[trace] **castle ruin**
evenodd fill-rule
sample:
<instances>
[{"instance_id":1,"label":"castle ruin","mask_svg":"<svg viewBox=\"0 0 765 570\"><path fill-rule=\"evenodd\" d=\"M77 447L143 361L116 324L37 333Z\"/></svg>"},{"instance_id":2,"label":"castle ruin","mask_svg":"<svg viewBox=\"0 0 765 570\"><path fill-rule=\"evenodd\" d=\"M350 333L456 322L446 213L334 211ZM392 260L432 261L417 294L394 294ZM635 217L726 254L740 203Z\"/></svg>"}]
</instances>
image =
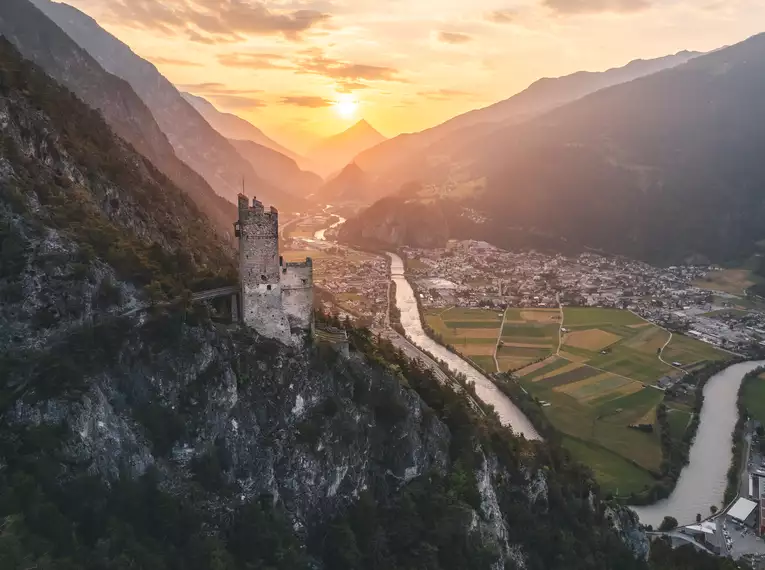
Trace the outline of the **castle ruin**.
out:
<instances>
[{"instance_id":1,"label":"castle ruin","mask_svg":"<svg viewBox=\"0 0 765 570\"><path fill-rule=\"evenodd\" d=\"M240 290L241 318L246 325L254 329L261 335L279 340L287 344L298 344L313 328L313 267L311 258L299 263L285 263L279 254L279 235L278 212L273 206L267 212L262 203L253 197L251 206L247 196L240 194L238 198L238 220L235 224L235 234L239 239Z\"/></svg>"}]
</instances>

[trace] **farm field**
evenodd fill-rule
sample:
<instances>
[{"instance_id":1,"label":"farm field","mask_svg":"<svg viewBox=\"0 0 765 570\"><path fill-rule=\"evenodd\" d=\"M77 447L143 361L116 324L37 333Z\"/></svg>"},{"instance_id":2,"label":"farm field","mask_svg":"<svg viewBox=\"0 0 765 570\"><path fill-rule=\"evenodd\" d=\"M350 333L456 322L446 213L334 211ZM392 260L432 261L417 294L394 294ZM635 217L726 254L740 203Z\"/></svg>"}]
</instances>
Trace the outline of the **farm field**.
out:
<instances>
[{"instance_id":1,"label":"farm field","mask_svg":"<svg viewBox=\"0 0 765 570\"><path fill-rule=\"evenodd\" d=\"M743 387L743 400L749 414L755 419L765 424L765 373L759 376L746 382Z\"/></svg>"},{"instance_id":2,"label":"farm field","mask_svg":"<svg viewBox=\"0 0 765 570\"><path fill-rule=\"evenodd\" d=\"M655 385L663 376L683 374L679 370L660 361L657 355L669 338L668 332L627 311L599 308L564 308L564 331L560 355L518 371L516 375L522 386L537 399L551 404L543 409L555 427L568 437L566 447L591 467L606 491L623 494L640 491L654 480L652 474L659 471L662 459L659 432L647 433L628 426L639 424L655 424L657 406L664 400L664 392ZM679 335L674 335L664 352L664 359L690 368L705 361L727 358L727 354L699 341ZM671 411L668 419L673 436L682 437L691 415L686 410Z\"/></svg>"},{"instance_id":3,"label":"farm field","mask_svg":"<svg viewBox=\"0 0 765 570\"><path fill-rule=\"evenodd\" d=\"M603 308L564 308L562 350L556 355L561 324L559 309L508 309L503 316L501 311L481 309L452 308L426 311L426 322L461 354L488 372L495 372L494 353L498 340L497 361L501 371L513 371L520 384L534 397L550 405L543 408L549 420L565 437L565 445L575 456L591 467L605 490L623 495L641 491L653 482L661 467L662 457L659 432L647 433L629 426L641 424L655 424L657 407L664 399L664 392L656 385L663 377L680 375L683 371L660 360L657 354L669 341L669 333L628 311ZM691 369L707 361L729 358L727 354L697 340L674 334L663 353L664 360ZM668 419L673 437L683 437L691 414L683 409L670 409ZM765 382L763 378L761 401L765 402Z\"/></svg>"},{"instance_id":4,"label":"farm field","mask_svg":"<svg viewBox=\"0 0 765 570\"><path fill-rule=\"evenodd\" d=\"M450 345L462 355L466 357L488 372L496 372L496 367L494 363L494 355L502 321L502 311L481 309L460 308L425 310L425 320L429 327L442 337L444 344Z\"/></svg>"}]
</instances>

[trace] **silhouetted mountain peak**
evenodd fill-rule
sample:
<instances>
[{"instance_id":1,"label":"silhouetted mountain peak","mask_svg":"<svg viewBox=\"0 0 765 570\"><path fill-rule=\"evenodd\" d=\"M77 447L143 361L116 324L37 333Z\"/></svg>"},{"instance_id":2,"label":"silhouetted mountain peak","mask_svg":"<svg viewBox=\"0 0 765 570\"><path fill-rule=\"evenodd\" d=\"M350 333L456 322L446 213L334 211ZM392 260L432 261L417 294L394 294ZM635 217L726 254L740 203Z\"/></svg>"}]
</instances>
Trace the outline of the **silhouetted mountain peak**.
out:
<instances>
[{"instance_id":1,"label":"silhouetted mountain peak","mask_svg":"<svg viewBox=\"0 0 765 570\"><path fill-rule=\"evenodd\" d=\"M325 176L340 170L351 161L360 153L387 140L385 136L378 131L366 120L362 119L348 129L321 141L312 151L308 157L316 167L316 171Z\"/></svg>"}]
</instances>

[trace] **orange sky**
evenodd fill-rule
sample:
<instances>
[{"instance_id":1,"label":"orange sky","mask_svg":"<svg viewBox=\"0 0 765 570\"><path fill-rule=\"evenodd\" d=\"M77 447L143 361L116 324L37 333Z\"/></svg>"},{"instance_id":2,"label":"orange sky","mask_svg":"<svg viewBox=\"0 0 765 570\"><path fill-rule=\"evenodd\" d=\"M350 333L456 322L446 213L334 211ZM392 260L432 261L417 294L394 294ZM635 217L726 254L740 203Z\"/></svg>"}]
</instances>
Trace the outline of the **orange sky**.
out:
<instances>
[{"instance_id":1,"label":"orange sky","mask_svg":"<svg viewBox=\"0 0 765 570\"><path fill-rule=\"evenodd\" d=\"M219 108L245 117L276 139L302 152L318 137L339 132L363 116L387 136L426 128L464 111L509 97L542 76L557 76L580 70L603 70L635 59L656 57L686 49L705 51L736 42L765 30L765 2L759 0L315 0L68 0L153 63L174 83L213 102ZM347 116L358 101L357 112L343 118L337 109L338 100Z\"/></svg>"}]
</instances>

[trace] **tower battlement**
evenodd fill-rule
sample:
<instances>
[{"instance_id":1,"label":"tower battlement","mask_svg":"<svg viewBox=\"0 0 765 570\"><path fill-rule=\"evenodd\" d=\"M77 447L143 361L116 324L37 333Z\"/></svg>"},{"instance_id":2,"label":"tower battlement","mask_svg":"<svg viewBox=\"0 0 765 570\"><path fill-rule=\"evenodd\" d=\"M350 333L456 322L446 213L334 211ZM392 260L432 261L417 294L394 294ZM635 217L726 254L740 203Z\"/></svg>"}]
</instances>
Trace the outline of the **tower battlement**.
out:
<instances>
[{"instance_id":1,"label":"tower battlement","mask_svg":"<svg viewBox=\"0 0 765 570\"><path fill-rule=\"evenodd\" d=\"M238 198L238 210L239 218L235 224L235 234L239 239L240 273L240 283L242 291L242 312L244 322L265 336L288 340L294 332L311 330L313 321L313 264L310 258L298 263L293 262L287 263L279 256L279 239L278 210L272 207L267 210L255 197L251 203L247 196L240 194Z\"/></svg>"}]
</instances>

